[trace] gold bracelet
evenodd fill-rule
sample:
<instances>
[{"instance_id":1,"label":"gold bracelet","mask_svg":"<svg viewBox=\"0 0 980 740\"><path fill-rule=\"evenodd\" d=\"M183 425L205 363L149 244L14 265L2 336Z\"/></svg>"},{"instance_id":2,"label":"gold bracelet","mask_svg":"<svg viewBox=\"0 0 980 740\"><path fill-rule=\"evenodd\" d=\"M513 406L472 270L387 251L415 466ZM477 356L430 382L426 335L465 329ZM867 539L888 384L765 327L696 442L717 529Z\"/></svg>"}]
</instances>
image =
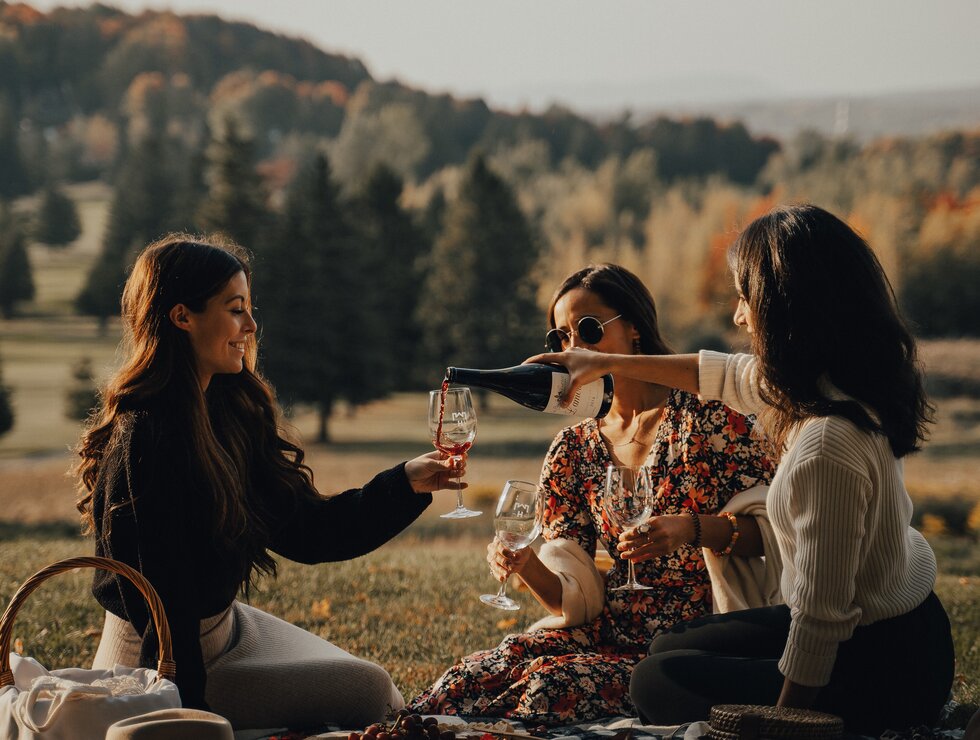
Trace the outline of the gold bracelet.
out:
<instances>
[{"instance_id":1,"label":"gold bracelet","mask_svg":"<svg viewBox=\"0 0 980 740\"><path fill-rule=\"evenodd\" d=\"M732 533L731 538L726 548L721 551L711 550L717 556L722 557L730 555L740 535L738 523L735 514L727 511L721 511L716 516L727 518L731 524L732 528Z\"/></svg>"}]
</instances>

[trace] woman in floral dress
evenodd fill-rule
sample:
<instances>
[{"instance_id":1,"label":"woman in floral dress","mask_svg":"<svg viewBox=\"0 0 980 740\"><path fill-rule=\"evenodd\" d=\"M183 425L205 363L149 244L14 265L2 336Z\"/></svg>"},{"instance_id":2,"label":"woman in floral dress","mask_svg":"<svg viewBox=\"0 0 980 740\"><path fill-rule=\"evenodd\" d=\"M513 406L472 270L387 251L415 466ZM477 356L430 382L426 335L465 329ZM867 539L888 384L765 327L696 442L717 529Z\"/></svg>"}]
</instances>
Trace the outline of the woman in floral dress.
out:
<instances>
[{"instance_id":1,"label":"woman in floral dress","mask_svg":"<svg viewBox=\"0 0 980 740\"><path fill-rule=\"evenodd\" d=\"M717 402L706 402L691 394L617 377L611 411L601 420L590 418L558 433L544 461L541 480L547 496L542 538L582 552L590 560L600 545L611 553L630 555L619 542L620 529L610 523L603 502L607 465L648 465L657 491L653 517L645 524L644 553L656 552L660 557L635 563L636 577L649 591L615 591L627 578L626 560L616 558L606 578L604 606L584 623L509 635L498 647L466 656L409 704L417 712L502 717L553 724L581 721L607 716L635 714L628 692L631 670L646 654L651 638L679 623L711 612L710 584L700 547L739 556L762 555L761 533L753 517L724 517L715 515L736 493L769 481L774 470L759 440L752 433L752 420ZM660 336L652 296L639 279L621 266L593 265L569 276L556 292L549 310L548 347L555 351L577 346L610 353L667 354L672 352ZM513 553L496 540L487 549L491 569L499 581L516 572L551 615L563 616L563 580L529 548Z\"/></svg>"}]
</instances>

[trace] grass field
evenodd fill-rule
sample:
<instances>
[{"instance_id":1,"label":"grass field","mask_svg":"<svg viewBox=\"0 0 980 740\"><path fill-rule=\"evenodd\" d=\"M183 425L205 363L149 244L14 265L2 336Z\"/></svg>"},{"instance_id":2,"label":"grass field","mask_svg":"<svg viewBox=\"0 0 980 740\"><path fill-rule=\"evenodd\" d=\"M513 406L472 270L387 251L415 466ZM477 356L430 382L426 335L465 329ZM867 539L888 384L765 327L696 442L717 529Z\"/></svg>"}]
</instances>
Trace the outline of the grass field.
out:
<instances>
[{"instance_id":1,"label":"grass field","mask_svg":"<svg viewBox=\"0 0 980 740\"><path fill-rule=\"evenodd\" d=\"M387 667L407 696L425 687L460 655L495 644L506 633L524 628L544 613L526 594L518 594L526 607L515 615L486 608L477 595L495 587L484 561L486 543L492 536L490 517L448 523L437 515L452 508L452 495L441 492L432 507L408 531L378 551L355 561L312 567L283 562L278 581L265 580L253 603ZM0 321L0 351L5 383L12 388L17 423L13 431L0 439L0 605L31 572L59 558L92 552L91 543L76 536L73 483L67 474L81 425L63 417L64 392L73 362L88 356L102 378L117 364L118 327L111 324L107 336L100 336L92 321L70 316L71 301L96 250L105 216L106 192L94 184L72 192L80 201L85 232L77 244L59 253L31 248L38 294L21 319ZM958 658L955 698L965 706L980 705L980 553L975 534L980 525L980 397L973 391L938 399L937 423L929 446L906 462L906 479L917 508L936 512L930 524L941 573L937 589L951 616ZM356 410L337 409L331 420L333 445L307 445L308 459L321 492L333 492L362 484L381 469L430 449L425 417L425 395L403 393ZM544 450L564 420L525 410L495 397L486 413L481 413L479 435L469 460L467 501L487 511L506 478L536 479ZM27 652L51 667L85 664L93 656L102 615L87 591L90 573L64 576L42 588L29 601L13 630ZM923 342L925 367L952 388L980 388L980 342ZM942 536L942 517L952 510L975 514L972 536ZM300 410L291 420L300 441L312 439L315 418L308 410Z\"/></svg>"}]
</instances>

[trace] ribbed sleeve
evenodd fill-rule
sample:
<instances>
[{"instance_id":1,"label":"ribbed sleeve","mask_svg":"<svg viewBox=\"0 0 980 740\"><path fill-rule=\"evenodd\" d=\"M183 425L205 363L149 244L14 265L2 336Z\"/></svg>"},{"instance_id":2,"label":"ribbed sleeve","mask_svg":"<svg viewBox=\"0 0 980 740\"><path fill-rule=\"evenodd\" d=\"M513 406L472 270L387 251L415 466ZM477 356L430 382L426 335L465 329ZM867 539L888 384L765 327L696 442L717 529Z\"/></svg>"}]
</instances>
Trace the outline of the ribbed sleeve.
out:
<instances>
[{"instance_id":1,"label":"ribbed sleeve","mask_svg":"<svg viewBox=\"0 0 980 740\"><path fill-rule=\"evenodd\" d=\"M758 414L765 405L758 394L757 367L756 359L753 355L743 354L728 354L703 350L699 353L699 393L702 398L721 401L726 405L744 414Z\"/></svg>"}]
</instances>

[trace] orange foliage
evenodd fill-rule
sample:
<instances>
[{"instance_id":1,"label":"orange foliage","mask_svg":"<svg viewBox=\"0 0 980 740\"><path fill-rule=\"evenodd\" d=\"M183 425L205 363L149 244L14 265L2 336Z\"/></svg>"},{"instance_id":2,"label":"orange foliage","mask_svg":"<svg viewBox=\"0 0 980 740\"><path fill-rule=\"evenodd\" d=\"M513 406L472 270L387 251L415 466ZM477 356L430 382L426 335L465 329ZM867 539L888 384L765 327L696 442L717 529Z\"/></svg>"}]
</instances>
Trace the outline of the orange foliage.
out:
<instances>
[{"instance_id":1,"label":"orange foliage","mask_svg":"<svg viewBox=\"0 0 980 740\"><path fill-rule=\"evenodd\" d=\"M26 25L33 25L39 22L45 18L45 14L24 3L14 3L0 7L0 21L8 22L12 24L21 26Z\"/></svg>"},{"instance_id":2,"label":"orange foliage","mask_svg":"<svg viewBox=\"0 0 980 740\"><path fill-rule=\"evenodd\" d=\"M296 160L289 157L279 157L277 158L264 160L256 165L256 170L272 191L278 191L284 188L293 180L297 166Z\"/></svg>"},{"instance_id":3,"label":"orange foliage","mask_svg":"<svg viewBox=\"0 0 980 740\"><path fill-rule=\"evenodd\" d=\"M329 80L318 84L313 91L313 98L329 98L337 107L345 107L349 97L349 92L345 85L337 81Z\"/></svg>"},{"instance_id":4,"label":"orange foliage","mask_svg":"<svg viewBox=\"0 0 980 740\"><path fill-rule=\"evenodd\" d=\"M957 198L955 194L948 191L943 191L933 195L929 200L927 207L928 212L953 213L957 212L966 213L970 213L975 209L980 208L980 198L969 196L962 199Z\"/></svg>"},{"instance_id":5,"label":"orange foliage","mask_svg":"<svg viewBox=\"0 0 980 740\"><path fill-rule=\"evenodd\" d=\"M103 39L111 39L121 34L127 26L127 18L123 16L100 19L98 25L100 34Z\"/></svg>"}]
</instances>

